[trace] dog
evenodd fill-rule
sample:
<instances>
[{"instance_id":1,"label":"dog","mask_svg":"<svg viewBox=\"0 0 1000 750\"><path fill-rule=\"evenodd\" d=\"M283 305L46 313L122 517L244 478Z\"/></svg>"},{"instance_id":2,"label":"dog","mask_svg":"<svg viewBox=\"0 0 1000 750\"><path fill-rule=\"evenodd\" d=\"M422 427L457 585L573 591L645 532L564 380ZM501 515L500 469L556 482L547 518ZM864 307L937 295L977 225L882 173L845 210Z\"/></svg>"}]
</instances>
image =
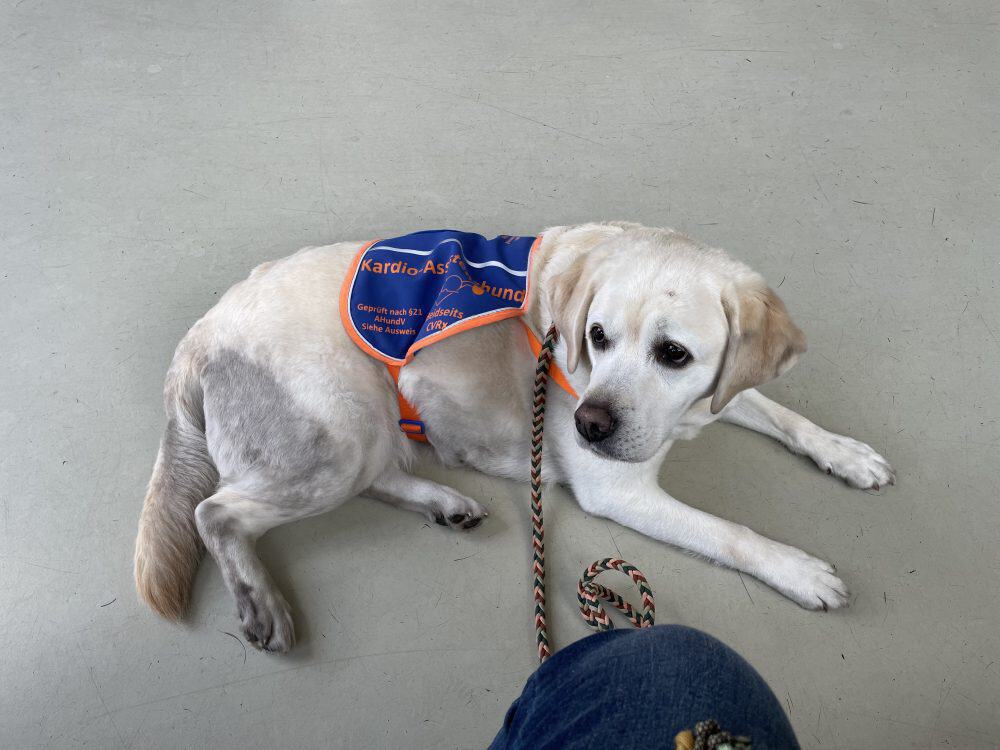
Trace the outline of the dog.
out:
<instances>
[{"instance_id":1,"label":"dog","mask_svg":"<svg viewBox=\"0 0 1000 750\"><path fill-rule=\"evenodd\" d=\"M215 559L232 594L247 642L265 651L285 652L295 643L289 606L254 551L257 538L277 525L329 511L358 494L408 509L456 529L475 527L488 514L480 502L409 472L416 459L427 456L501 477L528 480L534 358L522 324L542 336L553 323L560 333L554 359L579 398L560 388L549 388L543 481L568 484L583 510L756 577L807 609L834 609L848 604L848 591L830 563L677 501L658 485L659 468L674 441L690 439L716 418L766 434L857 488L880 488L896 480L891 465L868 445L829 432L760 394L755 388L789 370L806 345L780 298L747 266L672 229L613 222L547 228L536 243L522 319L507 318L442 340L400 369L396 384L385 366L355 345L336 313L336 297L363 242L305 248L293 255L258 267L191 328L176 350L165 384L166 426L142 511L135 551L135 578L139 596L164 618L177 619L184 613L204 546ZM426 426L426 444L418 444L399 431L400 396L414 406Z\"/></svg>"}]
</instances>

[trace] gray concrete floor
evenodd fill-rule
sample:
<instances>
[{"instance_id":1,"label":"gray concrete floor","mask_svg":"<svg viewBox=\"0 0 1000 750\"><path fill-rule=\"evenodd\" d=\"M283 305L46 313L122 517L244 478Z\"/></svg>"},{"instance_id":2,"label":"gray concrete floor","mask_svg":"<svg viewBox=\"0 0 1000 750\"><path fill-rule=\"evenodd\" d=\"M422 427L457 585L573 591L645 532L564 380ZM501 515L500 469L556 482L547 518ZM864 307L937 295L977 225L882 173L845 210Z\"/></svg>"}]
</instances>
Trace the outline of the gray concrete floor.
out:
<instances>
[{"instance_id":1,"label":"gray concrete floor","mask_svg":"<svg viewBox=\"0 0 1000 750\"><path fill-rule=\"evenodd\" d=\"M650 575L661 620L703 627L739 649L771 681L806 747L996 747L1000 741L998 406L998 15L990 2L553 2L145 2L23 0L0 8L0 327L0 605L9 637L0 657L0 745L5 747L482 748L534 666L528 591L527 486L429 469L489 505L490 522L470 535L425 526L415 516L359 499L330 515L276 530L262 541L262 553L294 606L302 644L287 658L244 650L232 605L212 563L202 567L188 625L165 625L136 602L130 578L135 523L162 426L160 384L172 350L189 325L252 266L309 244L443 226L523 234L553 224L611 217L675 226L735 252L771 278L810 338L810 353L768 393L826 426L870 442L898 468L899 486L877 494L849 490L762 437L719 425L672 452L663 481L680 498L833 560L854 593L851 609L829 614L804 612L763 586L584 514L564 493L550 492L551 620L558 645L586 634L574 608L574 580L591 559L619 552Z\"/></svg>"}]
</instances>

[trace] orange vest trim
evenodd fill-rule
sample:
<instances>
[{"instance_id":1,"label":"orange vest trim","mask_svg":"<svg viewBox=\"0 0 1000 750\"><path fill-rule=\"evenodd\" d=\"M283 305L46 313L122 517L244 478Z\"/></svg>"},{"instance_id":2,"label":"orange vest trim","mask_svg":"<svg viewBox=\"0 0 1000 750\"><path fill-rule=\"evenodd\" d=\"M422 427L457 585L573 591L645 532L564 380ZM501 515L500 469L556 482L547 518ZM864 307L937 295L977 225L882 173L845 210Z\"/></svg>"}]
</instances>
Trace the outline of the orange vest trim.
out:
<instances>
[{"instance_id":1,"label":"orange vest trim","mask_svg":"<svg viewBox=\"0 0 1000 750\"><path fill-rule=\"evenodd\" d=\"M552 380L574 399L578 400L579 396L571 385L560 367L553 361L550 366L549 375ZM541 350L541 343L537 337L527 324L521 321L528 338L530 347L536 358L538 357Z\"/></svg>"}]
</instances>

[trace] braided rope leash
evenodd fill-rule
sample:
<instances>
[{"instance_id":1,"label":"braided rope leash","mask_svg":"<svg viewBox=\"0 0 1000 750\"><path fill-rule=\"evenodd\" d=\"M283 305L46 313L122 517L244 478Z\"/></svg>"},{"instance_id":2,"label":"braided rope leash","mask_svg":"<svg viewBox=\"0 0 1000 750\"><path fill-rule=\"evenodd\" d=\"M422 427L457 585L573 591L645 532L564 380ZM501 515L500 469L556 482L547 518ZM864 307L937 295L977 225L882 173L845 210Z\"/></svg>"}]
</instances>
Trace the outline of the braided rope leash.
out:
<instances>
[{"instance_id":1,"label":"braided rope leash","mask_svg":"<svg viewBox=\"0 0 1000 750\"><path fill-rule=\"evenodd\" d=\"M606 558L595 562L585 571L578 584L578 598L583 619L595 630L604 631L612 629L613 625L602 603L602 599L621 611L637 629L654 625L655 609L653 592L646 578L637 568L619 558ZM548 331L542 343L537 362L533 395L532 435L531 440L531 509L533 554L532 567L533 579L534 617L539 661L544 663L552 654L547 630L545 602L544 525L543 520L541 466L547 387L557 334L554 325ZM641 608L637 610L619 595L594 580L600 573L608 570L617 570L629 576L637 586L641 595Z\"/></svg>"}]
</instances>

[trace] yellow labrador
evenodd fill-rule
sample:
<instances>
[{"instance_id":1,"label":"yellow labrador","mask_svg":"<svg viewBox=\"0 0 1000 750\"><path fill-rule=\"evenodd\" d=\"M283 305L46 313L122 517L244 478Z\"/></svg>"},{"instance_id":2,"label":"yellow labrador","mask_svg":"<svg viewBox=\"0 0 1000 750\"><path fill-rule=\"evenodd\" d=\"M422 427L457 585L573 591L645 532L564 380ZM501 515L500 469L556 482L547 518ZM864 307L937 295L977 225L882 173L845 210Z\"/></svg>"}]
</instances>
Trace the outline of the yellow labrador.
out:
<instances>
[{"instance_id":1,"label":"yellow labrador","mask_svg":"<svg viewBox=\"0 0 1000 750\"><path fill-rule=\"evenodd\" d=\"M748 267L673 230L611 223L547 229L534 257L525 322L540 336L554 321L561 333L556 360L581 398L551 388L547 413L545 480L568 483L583 509L755 576L807 609L845 606L848 592L830 564L738 525L689 507L663 491L656 479L673 440L693 438L703 426L718 418L767 434L858 488L879 487L895 480L888 462L864 443L830 433L753 390L788 369L805 349L804 338L773 291ZM309 248L258 268L197 322L178 347L165 384L167 425L141 517L135 559L137 590L156 612L174 619L184 612L203 542L217 562L236 601L246 638L258 647L283 653L295 642L288 606L254 551L256 538L279 524L321 513L360 493L416 511L457 528L471 528L487 514L481 504L447 487L411 474L408 467L422 450L399 431L396 390L384 366L364 353L348 338L336 312L337 293L361 242ZM512 318L454 336L423 351L399 376L399 390L419 411L427 426L429 449L447 464L464 464L498 476L527 480L534 358L520 323Z\"/></svg>"}]
</instances>

